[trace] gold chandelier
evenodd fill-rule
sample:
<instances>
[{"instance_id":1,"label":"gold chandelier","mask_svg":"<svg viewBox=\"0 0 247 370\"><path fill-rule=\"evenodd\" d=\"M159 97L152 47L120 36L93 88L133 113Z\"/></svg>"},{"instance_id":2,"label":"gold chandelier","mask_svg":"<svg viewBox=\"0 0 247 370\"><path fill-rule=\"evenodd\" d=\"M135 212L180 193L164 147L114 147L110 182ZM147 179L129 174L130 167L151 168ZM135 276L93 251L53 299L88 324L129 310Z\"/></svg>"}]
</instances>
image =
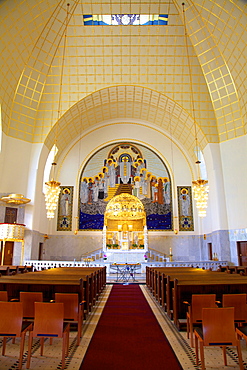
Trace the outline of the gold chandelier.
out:
<instances>
[{"instance_id":1,"label":"gold chandelier","mask_svg":"<svg viewBox=\"0 0 247 370\"><path fill-rule=\"evenodd\" d=\"M196 165L198 165L198 179L192 182L192 189L196 203L196 207L198 210L198 215L202 218L206 216L206 210L207 206L208 194L209 190L208 181L200 178L200 166L201 162L199 159L198 141L197 134L197 128L196 124L194 110L195 112L194 105L193 92L192 79L191 66L189 57L188 44L188 39L187 41L188 36L185 19L184 3L182 3L183 9L184 24L185 32L185 39L187 54L189 71L190 79L191 97L192 111L194 123L195 137L195 145L197 156Z\"/></svg>"},{"instance_id":2,"label":"gold chandelier","mask_svg":"<svg viewBox=\"0 0 247 370\"><path fill-rule=\"evenodd\" d=\"M29 203L31 200L27 198L26 198L21 194L10 194L7 196L3 196L0 200L9 204L19 205Z\"/></svg>"},{"instance_id":3,"label":"gold chandelier","mask_svg":"<svg viewBox=\"0 0 247 370\"><path fill-rule=\"evenodd\" d=\"M57 207L58 200L60 192L60 185L61 183L57 181L52 177L53 178L49 181L45 183L45 199L47 214L47 218L50 219L54 218L54 214ZM59 121L61 108L61 104L62 88L63 78L64 62L65 56L66 40L68 23L69 15L69 8L70 4L67 4L67 10L65 23L64 38L64 42L62 60L61 70L60 83L59 99L58 106L58 115L57 122ZM52 171L51 171L54 177L56 162L55 164L55 160L52 164ZM55 137L55 145L56 147L57 137L57 126L56 124ZM56 153L54 156L55 157Z\"/></svg>"},{"instance_id":4,"label":"gold chandelier","mask_svg":"<svg viewBox=\"0 0 247 370\"><path fill-rule=\"evenodd\" d=\"M198 209L198 213L199 217L204 217L206 216L206 212L208 196L209 186L207 185L208 183L208 181L199 178L198 180L194 181L192 181L192 189L194 193L194 198L196 201L196 206Z\"/></svg>"},{"instance_id":5,"label":"gold chandelier","mask_svg":"<svg viewBox=\"0 0 247 370\"><path fill-rule=\"evenodd\" d=\"M54 218L54 213L56 209L60 192L60 182L56 181L52 178L53 179L45 183L45 198L47 214L47 218L49 219ZM57 163L55 163L56 162L52 163L53 169L56 164Z\"/></svg>"}]
</instances>

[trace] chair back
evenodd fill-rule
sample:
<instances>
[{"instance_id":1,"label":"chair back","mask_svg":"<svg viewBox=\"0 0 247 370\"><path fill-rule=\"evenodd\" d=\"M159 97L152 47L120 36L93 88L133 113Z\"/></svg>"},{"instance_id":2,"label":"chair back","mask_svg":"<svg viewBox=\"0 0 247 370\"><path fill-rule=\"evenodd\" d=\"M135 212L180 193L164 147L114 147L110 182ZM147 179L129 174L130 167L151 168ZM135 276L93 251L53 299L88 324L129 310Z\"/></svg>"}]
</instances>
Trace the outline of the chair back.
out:
<instances>
[{"instance_id":1,"label":"chair back","mask_svg":"<svg viewBox=\"0 0 247 370\"><path fill-rule=\"evenodd\" d=\"M2 301L7 302L8 300L8 295L7 291L0 291L0 301Z\"/></svg>"},{"instance_id":2,"label":"chair back","mask_svg":"<svg viewBox=\"0 0 247 370\"><path fill-rule=\"evenodd\" d=\"M237 346L237 338L235 330L234 319L234 307L229 307L227 308L203 308L202 313L203 336L204 346L217 345L229 345Z\"/></svg>"},{"instance_id":3,"label":"chair back","mask_svg":"<svg viewBox=\"0 0 247 370\"><path fill-rule=\"evenodd\" d=\"M79 301L78 294L70 293L55 293L55 302L64 304L64 319L67 320L73 320L77 321L78 319L79 305Z\"/></svg>"},{"instance_id":4,"label":"chair back","mask_svg":"<svg viewBox=\"0 0 247 370\"><path fill-rule=\"evenodd\" d=\"M63 303L54 303L38 302L34 302L35 310L33 333L33 337L63 337L63 330L64 308Z\"/></svg>"},{"instance_id":5,"label":"chair back","mask_svg":"<svg viewBox=\"0 0 247 370\"><path fill-rule=\"evenodd\" d=\"M222 299L222 306L225 307L234 307L234 317L235 321L243 322L247 320L247 303L246 305L247 296L244 292L243 294L223 294Z\"/></svg>"},{"instance_id":6,"label":"chair back","mask_svg":"<svg viewBox=\"0 0 247 370\"><path fill-rule=\"evenodd\" d=\"M192 322L194 323L203 321L202 320L202 309L207 307L210 308L210 307L215 308L216 306L216 294L199 294L197 295L192 295L191 313L192 317Z\"/></svg>"},{"instance_id":7,"label":"chair back","mask_svg":"<svg viewBox=\"0 0 247 370\"><path fill-rule=\"evenodd\" d=\"M0 335L4 337L3 333L7 336L20 337L21 335L22 324L23 314L23 307L21 302L0 302Z\"/></svg>"},{"instance_id":8,"label":"chair back","mask_svg":"<svg viewBox=\"0 0 247 370\"><path fill-rule=\"evenodd\" d=\"M43 292L20 292L20 302L24 303L23 304L23 316L26 318L34 318L34 303L37 302L42 302L43 300Z\"/></svg>"}]
</instances>

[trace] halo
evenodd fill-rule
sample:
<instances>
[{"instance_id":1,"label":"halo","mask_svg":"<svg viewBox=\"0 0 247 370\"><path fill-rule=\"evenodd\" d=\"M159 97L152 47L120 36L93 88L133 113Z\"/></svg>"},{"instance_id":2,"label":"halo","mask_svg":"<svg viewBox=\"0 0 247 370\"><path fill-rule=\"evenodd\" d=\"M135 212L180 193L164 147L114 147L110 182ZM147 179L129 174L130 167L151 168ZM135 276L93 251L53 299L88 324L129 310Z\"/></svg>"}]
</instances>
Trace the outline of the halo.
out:
<instances>
[{"instance_id":1,"label":"halo","mask_svg":"<svg viewBox=\"0 0 247 370\"><path fill-rule=\"evenodd\" d=\"M179 193L184 194L188 194L188 190L185 188L181 189L181 192Z\"/></svg>"},{"instance_id":2,"label":"halo","mask_svg":"<svg viewBox=\"0 0 247 370\"><path fill-rule=\"evenodd\" d=\"M140 181L140 177L139 176L135 176L134 179L134 181Z\"/></svg>"},{"instance_id":3,"label":"halo","mask_svg":"<svg viewBox=\"0 0 247 370\"><path fill-rule=\"evenodd\" d=\"M70 195L70 189L69 188L65 188L64 190L63 188L62 194L65 194L66 189Z\"/></svg>"}]
</instances>

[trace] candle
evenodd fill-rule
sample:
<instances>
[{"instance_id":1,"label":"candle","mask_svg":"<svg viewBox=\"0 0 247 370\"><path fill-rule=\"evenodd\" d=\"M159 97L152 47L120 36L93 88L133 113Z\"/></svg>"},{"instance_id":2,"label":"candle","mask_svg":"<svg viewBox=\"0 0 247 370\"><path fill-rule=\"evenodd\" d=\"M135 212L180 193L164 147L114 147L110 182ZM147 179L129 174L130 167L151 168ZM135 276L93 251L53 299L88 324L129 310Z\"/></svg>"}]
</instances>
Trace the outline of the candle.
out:
<instances>
[{"instance_id":1,"label":"candle","mask_svg":"<svg viewBox=\"0 0 247 370\"><path fill-rule=\"evenodd\" d=\"M170 248L170 254L172 254L172 248Z\"/></svg>"}]
</instances>

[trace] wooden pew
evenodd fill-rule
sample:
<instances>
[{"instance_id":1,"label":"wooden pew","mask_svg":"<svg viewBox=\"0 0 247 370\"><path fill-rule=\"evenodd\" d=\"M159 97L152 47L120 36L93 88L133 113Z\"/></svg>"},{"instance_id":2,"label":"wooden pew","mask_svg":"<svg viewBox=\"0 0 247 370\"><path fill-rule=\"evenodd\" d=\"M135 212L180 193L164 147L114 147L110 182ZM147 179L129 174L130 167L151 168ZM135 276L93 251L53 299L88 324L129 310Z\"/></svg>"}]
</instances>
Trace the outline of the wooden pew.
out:
<instances>
[{"instance_id":1,"label":"wooden pew","mask_svg":"<svg viewBox=\"0 0 247 370\"><path fill-rule=\"evenodd\" d=\"M217 299L221 301L222 294L229 292L229 288L226 292L226 286L232 283L232 291L237 293L236 288L239 284L245 285L241 289L247 289L247 280L244 276L227 274L218 272L194 268L189 268L185 269L180 267L176 268L162 267L164 268L149 268L148 275L149 288L153 295L167 312L171 319L173 318L179 328L181 327L181 323L186 320L186 315L187 307L181 302L186 301L190 301L192 293L197 294L205 293L205 288L208 293L216 293L215 290L211 290L206 286L220 286L221 288ZM174 280L181 281L190 286L187 293L182 296L177 297L174 292ZM192 291L191 285L198 288ZM178 307L173 304L175 302Z\"/></svg>"},{"instance_id":2,"label":"wooden pew","mask_svg":"<svg viewBox=\"0 0 247 370\"><path fill-rule=\"evenodd\" d=\"M9 266L0 266L0 274L3 276L8 276L9 274Z\"/></svg>"},{"instance_id":3,"label":"wooden pew","mask_svg":"<svg viewBox=\"0 0 247 370\"><path fill-rule=\"evenodd\" d=\"M33 271L33 266L20 266L6 265L2 265L4 266L0 266L0 274L6 276L8 276L15 273L23 273L24 271L28 272Z\"/></svg>"},{"instance_id":4,"label":"wooden pew","mask_svg":"<svg viewBox=\"0 0 247 370\"><path fill-rule=\"evenodd\" d=\"M186 277L180 277L174 278L172 292L172 297L173 319L176 326L180 329L183 322L186 317L187 308L183 302L186 301L191 301L192 294L209 294L216 293L216 299L220 301L222 300L222 294L247 293L247 277L238 275L224 274L219 274L218 279L214 273L211 277L201 278L194 276L190 278Z\"/></svg>"},{"instance_id":5,"label":"wooden pew","mask_svg":"<svg viewBox=\"0 0 247 370\"><path fill-rule=\"evenodd\" d=\"M105 272L100 272L106 268L93 269L87 268L79 268L75 267L70 270L66 267L66 271L61 268L57 268L36 272L30 272L26 274L17 274L13 276L9 276L1 277L0 282L0 290L6 290L10 299L17 298L19 297L19 291L42 291L44 295L44 300L47 301L54 300L54 296L56 292L67 293L78 293L80 301L85 301L85 309L86 313L90 312L96 299L97 289L97 281L98 277L103 285L104 281ZM99 278L100 274L101 278Z\"/></svg>"},{"instance_id":6,"label":"wooden pew","mask_svg":"<svg viewBox=\"0 0 247 370\"><path fill-rule=\"evenodd\" d=\"M174 307L173 308L174 301L173 291L174 289L174 282L177 278L179 281L198 282L196 281L203 282L208 284L220 282L219 283L223 282L227 279L227 275L223 273L222 275L217 272L208 270L196 269L194 270L196 271L183 273L182 272L168 275L166 278L165 296L166 300L166 310L169 316L173 319L173 315ZM183 300L186 301L190 301L191 295Z\"/></svg>"},{"instance_id":7,"label":"wooden pew","mask_svg":"<svg viewBox=\"0 0 247 370\"><path fill-rule=\"evenodd\" d=\"M161 306L165 308L166 304L166 277L171 274L177 274L190 272L194 272L199 270L204 271L206 270L200 269L189 267L157 267L159 268L153 267L154 268L147 267L146 272L146 285L147 283L149 289L155 298L159 303Z\"/></svg>"},{"instance_id":8,"label":"wooden pew","mask_svg":"<svg viewBox=\"0 0 247 370\"><path fill-rule=\"evenodd\" d=\"M75 274L80 276L81 277L85 276L85 274L89 276L89 282L90 290L88 291L89 297L88 295L89 305L90 303L89 311L91 310L91 306L94 305L98 298L101 292L104 288L106 284L106 268L104 267L101 268L97 267L60 267L62 268L45 270L44 274L48 274L49 275L53 270L55 275L70 276Z\"/></svg>"}]
</instances>

